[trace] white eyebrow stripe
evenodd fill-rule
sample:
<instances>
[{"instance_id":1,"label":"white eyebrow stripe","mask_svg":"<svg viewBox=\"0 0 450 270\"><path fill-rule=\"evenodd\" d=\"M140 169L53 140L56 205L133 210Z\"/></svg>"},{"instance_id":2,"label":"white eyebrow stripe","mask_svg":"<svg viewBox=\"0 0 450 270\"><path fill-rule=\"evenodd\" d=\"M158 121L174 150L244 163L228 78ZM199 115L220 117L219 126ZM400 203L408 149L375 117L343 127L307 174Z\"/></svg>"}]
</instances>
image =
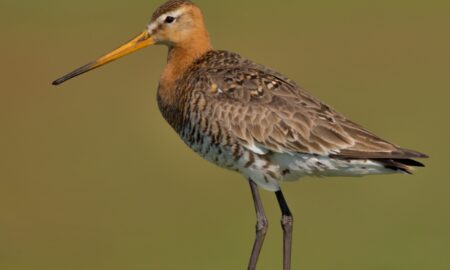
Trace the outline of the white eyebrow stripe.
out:
<instances>
[{"instance_id":1,"label":"white eyebrow stripe","mask_svg":"<svg viewBox=\"0 0 450 270\"><path fill-rule=\"evenodd\" d=\"M184 13L185 9L184 7L173 11L160 15L155 21L148 25L148 32L151 33L156 29L157 29L159 25L164 24L166 17L170 16L176 18L180 17L183 13Z\"/></svg>"}]
</instances>

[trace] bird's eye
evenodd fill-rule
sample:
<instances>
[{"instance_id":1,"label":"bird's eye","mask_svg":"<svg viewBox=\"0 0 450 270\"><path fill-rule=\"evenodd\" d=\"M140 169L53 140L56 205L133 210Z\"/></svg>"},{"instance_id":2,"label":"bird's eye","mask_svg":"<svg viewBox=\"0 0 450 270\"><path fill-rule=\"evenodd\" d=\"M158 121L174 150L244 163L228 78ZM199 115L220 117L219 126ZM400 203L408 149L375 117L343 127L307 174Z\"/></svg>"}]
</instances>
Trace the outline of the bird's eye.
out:
<instances>
[{"instance_id":1,"label":"bird's eye","mask_svg":"<svg viewBox=\"0 0 450 270\"><path fill-rule=\"evenodd\" d=\"M166 21L164 22L169 24L174 22L175 20L175 18L171 16L167 16L165 20Z\"/></svg>"}]
</instances>

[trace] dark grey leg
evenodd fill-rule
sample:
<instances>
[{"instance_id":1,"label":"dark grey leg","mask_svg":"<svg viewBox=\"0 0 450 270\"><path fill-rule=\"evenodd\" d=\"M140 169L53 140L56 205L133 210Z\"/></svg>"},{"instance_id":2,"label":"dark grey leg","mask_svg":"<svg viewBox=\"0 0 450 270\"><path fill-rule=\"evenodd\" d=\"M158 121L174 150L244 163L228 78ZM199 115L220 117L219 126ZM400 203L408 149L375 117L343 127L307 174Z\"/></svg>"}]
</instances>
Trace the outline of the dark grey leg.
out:
<instances>
[{"instance_id":1,"label":"dark grey leg","mask_svg":"<svg viewBox=\"0 0 450 270\"><path fill-rule=\"evenodd\" d=\"M291 270L291 255L292 243L293 221L293 217L290 211L285 199L281 190L276 192L277 200L280 206L282 214L281 223L283 231L283 270Z\"/></svg>"},{"instance_id":2,"label":"dark grey leg","mask_svg":"<svg viewBox=\"0 0 450 270\"><path fill-rule=\"evenodd\" d=\"M248 267L248 270L255 270L258 259L265 237L268 227L268 221L266 217L260 196L257 185L250 179L249 181L252 195L255 207L257 219L256 230L256 236L251 255Z\"/></svg>"}]
</instances>

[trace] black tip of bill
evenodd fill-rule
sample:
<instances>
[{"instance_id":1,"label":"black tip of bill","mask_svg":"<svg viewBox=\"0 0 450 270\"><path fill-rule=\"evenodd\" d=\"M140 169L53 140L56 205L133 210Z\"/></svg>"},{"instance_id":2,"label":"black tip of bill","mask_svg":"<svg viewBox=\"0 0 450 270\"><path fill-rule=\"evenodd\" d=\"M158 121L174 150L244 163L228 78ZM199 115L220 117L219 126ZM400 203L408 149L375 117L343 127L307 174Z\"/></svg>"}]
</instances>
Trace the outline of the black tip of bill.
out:
<instances>
[{"instance_id":1,"label":"black tip of bill","mask_svg":"<svg viewBox=\"0 0 450 270\"><path fill-rule=\"evenodd\" d=\"M95 63L90 63L77 69L68 74L63 76L52 82L52 85L56 86L61 84L71 79L89 71L95 68L97 68L96 67Z\"/></svg>"},{"instance_id":2,"label":"black tip of bill","mask_svg":"<svg viewBox=\"0 0 450 270\"><path fill-rule=\"evenodd\" d=\"M60 79L58 79L52 82L52 85L57 86L63 83L65 80L64 81L61 77Z\"/></svg>"}]
</instances>

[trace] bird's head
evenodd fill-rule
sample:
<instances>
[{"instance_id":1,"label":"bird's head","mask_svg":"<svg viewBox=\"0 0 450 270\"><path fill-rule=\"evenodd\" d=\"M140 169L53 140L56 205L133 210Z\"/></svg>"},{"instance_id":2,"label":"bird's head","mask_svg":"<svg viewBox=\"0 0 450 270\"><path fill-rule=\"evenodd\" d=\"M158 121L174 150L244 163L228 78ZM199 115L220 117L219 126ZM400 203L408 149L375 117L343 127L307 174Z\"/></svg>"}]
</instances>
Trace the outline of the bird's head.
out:
<instances>
[{"instance_id":1,"label":"bird's head","mask_svg":"<svg viewBox=\"0 0 450 270\"><path fill-rule=\"evenodd\" d=\"M199 8L190 1L180 0L171 0L164 4L155 11L149 24L147 31L154 41L158 44L164 44L170 47L177 46L185 46L186 43L192 43L195 39L202 38L205 32L206 32L202 13Z\"/></svg>"},{"instance_id":2,"label":"bird's head","mask_svg":"<svg viewBox=\"0 0 450 270\"><path fill-rule=\"evenodd\" d=\"M209 37L205 27L203 16L201 11L193 2L186 0L169 0L157 9L154 13L150 22L142 33L117 49L94 61L77 69L70 73L54 81L53 84L58 85L70 79L97 68L131 53L154 44L159 44L166 45L170 48L188 48L192 51L210 49Z\"/></svg>"}]
</instances>

